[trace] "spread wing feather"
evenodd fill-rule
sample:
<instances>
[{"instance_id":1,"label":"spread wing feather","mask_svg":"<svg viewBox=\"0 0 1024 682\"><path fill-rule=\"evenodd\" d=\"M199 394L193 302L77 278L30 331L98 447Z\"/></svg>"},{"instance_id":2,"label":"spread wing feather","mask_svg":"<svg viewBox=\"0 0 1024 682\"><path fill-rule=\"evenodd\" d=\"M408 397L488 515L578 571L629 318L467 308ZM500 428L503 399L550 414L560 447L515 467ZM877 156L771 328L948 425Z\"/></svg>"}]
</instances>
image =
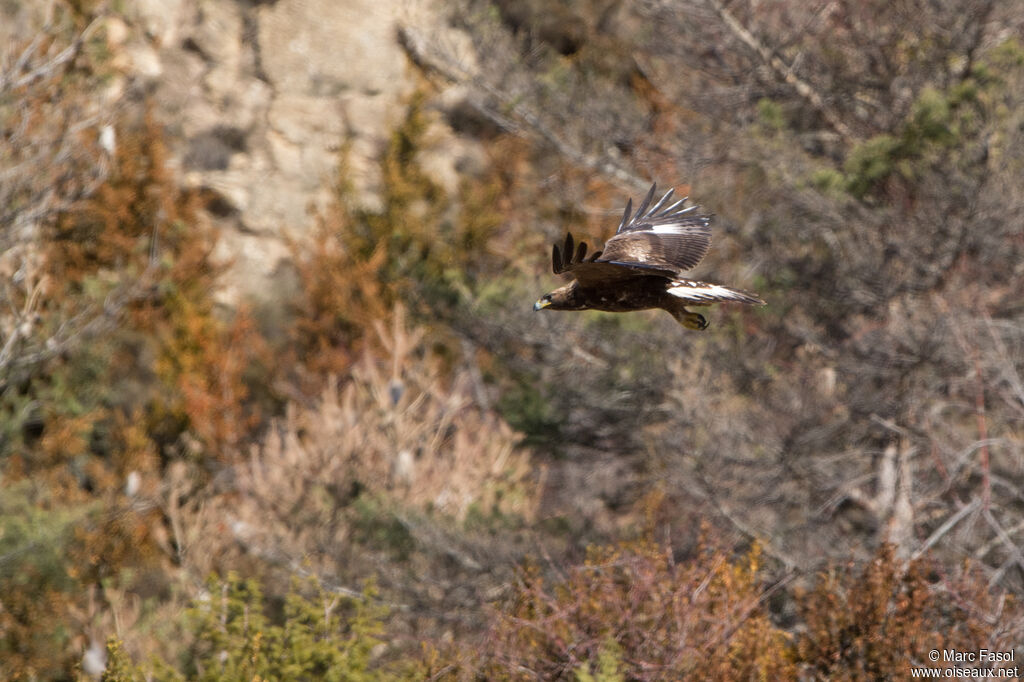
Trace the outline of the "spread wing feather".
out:
<instances>
[{"instance_id":1,"label":"spread wing feather","mask_svg":"<svg viewBox=\"0 0 1024 682\"><path fill-rule=\"evenodd\" d=\"M606 244L602 260L624 264L644 264L678 272L694 267L704 258L710 246L710 216L693 213L698 206L682 207L688 196L669 204L673 194L672 188L651 207L657 185L653 185L634 215L631 210L632 200L628 202L617 232Z\"/></svg>"},{"instance_id":2,"label":"spread wing feather","mask_svg":"<svg viewBox=\"0 0 1024 682\"><path fill-rule=\"evenodd\" d=\"M601 249L587 256L587 242L581 242L577 245L572 235L568 233L563 245L553 244L552 255L552 269L555 274L569 274L585 286L640 276L657 275L668 278L673 276L674 271L639 263L622 263L605 261Z\"/></svg>"},{"instance_id":3,"label":"spread wing feather","mask_svg":"<svg viewBox=\"0 0 1024 682\"><path fill-rule=\"evenodd\" d=\"M604 281L653 276L672 278L682 271L692 268L702 260L710 246L710 216L695 214L696 206L680 208L686 202L687 196L669 204L673 194L671 189L651 206L657 186L653 185L634 215L632 211L632 199L628 200L622 219L615 235L607 242L603 251L597 251L587 257L587 246L584 241L576 245L572 235L568 233L562 248L554 244L552 256L553 271L557 274L569 274L585 285Z\"/></svg>"}]
</instances>

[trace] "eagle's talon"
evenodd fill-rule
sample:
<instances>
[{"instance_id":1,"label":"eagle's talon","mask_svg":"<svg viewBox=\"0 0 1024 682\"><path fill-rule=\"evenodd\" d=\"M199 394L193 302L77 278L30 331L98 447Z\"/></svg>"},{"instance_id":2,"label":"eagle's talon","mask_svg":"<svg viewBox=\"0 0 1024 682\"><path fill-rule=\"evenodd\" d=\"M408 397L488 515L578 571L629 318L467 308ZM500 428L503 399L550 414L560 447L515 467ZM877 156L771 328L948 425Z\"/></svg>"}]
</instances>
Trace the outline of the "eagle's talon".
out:
<instances>
[{"instance_id":1,"label":"eagle's talon","mask_svg":"<svg viewBox=\"0 0 1024 682\"><path fill-rule=\"evenodd\" d=\"M677 320L685 327L692 330L701 331L706 329L709 325L705 317L699 314L684 310L675 315Z\"/></svg>"}]
</instances>

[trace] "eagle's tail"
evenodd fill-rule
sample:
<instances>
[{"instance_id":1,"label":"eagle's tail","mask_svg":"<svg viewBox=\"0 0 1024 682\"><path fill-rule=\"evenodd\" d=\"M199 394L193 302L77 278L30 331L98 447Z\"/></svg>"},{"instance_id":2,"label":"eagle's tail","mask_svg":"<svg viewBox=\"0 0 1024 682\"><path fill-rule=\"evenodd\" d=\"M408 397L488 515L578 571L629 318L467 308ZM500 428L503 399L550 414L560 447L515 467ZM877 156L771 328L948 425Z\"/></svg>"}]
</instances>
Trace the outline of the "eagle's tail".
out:
<instances>
[{"instance_id":1,"label":"eagle's tail","mask_svg":"<svg viewBox=\"0 0 1024 682\"><path fill-rule=\"evenodd\" d=\"M706 305L721 302L737 302L755 305L765 305L765 301L755 294L746 292L726 286L685 279L674 281L671 286L667 289L667 293L677 297L687 304L696 305Z\"/></svg>"}]
</instances>

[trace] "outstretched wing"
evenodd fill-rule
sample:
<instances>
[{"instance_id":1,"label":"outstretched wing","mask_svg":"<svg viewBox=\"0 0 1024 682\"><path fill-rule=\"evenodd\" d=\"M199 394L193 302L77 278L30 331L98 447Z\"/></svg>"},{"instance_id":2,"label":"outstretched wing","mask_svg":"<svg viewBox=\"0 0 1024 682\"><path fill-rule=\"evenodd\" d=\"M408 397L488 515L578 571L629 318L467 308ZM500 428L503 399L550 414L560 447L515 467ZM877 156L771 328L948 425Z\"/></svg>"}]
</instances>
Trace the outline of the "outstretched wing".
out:
<instances>
[{"instance_id":1,"label":"outstretched wing","mask_svg":"<svg viewBox=\"0 0 1024 682\"><path fill-rule=\"evenodd\" d=\"M599 250L588 255L586 242L576 243L571 233L567 233L565 241L561 248L556 242L552 249L552 269L555 274L567 274L578 280L582 286L586 287L638 277L659 276L668 279L675 275L675 269L658 267L640 263L608 262L601 258L603 252Z\"/></svg>"},{"instance_id":2,"label":"outstretched wing","mask_svg":"<svg viewBox=\"0 0 1024 682\"><path fill-rule=\"evenodd\" d=\"M710 216L695 213L697 206L681 207L689 197L684 197L668 205L674 191L670 189L655 205L651 205L657 185L653 185L635 214L631 215L632 199L628 201L617 232L606 244L600 262L638 269L648 269L675 274L694 267L704 258L710 246Z\"/></svg>"}]
</instances>

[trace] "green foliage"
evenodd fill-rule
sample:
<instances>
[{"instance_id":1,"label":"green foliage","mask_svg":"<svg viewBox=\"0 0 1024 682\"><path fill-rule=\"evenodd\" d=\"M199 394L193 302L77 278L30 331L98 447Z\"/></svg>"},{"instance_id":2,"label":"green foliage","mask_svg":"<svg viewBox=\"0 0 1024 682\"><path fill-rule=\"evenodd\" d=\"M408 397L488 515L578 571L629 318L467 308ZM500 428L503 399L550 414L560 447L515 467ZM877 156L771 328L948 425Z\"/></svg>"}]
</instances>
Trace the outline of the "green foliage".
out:
<instances>
[{"instance_id":1,"label":"green foliage","mask_svg":"<svg viewBox=\"0 0 1024 682\"><path fill-rule=\"evenodd\" d=\"M367 258L378 248L384 248L386 258L377 273L381 281L389 285L392 295L409 295L411 285L421 284L435 290L442 282L447 246L451 241L451 222L445 218L447 203L443 189L418 165L416 156L423 144L428 126L423 95L417 95L411 102L404 121L394 132L381 162L384 178L383 211L356 212L349 248L361 258Z\"/></svg>"},{"instance_id":2,"label":"green foliage","mask_svg":"<svg viewBox=\"0 0 1024 682\"><path fill-rule=\"evenodd\" d=\"M986 56L985 62L979 64L974 67L974 75L982 79L993 70L1003 72L1024 67L1024 46L1015 36L1002 42L991 50Z\"/></svg>"},{"instance_id":3,"label":"green foliage","mask_svg":"<svg viewBox=\"0 0 1024 682\"><path fill-rule=\"evenodd\" d=\"M253 580L244 580L232 573L222 580L211 579L207 595L196 602L188 613L194 638L183 677L175 674L163 679L183 679L196 682L250 682L255 679L278 680L302 680L357 681L378 679L371 666L372 652L380 643L386 609L377 604L375 587L369 582L361 597L355 598L332 592L316 579L294 580L285 601L280 624L274 624L267 614L267 607L259 584Z\"/></svg>"},{"instance_id":4,"label":"green foliage","mask_svg":"<svg viewBox=\"0 0 1024 682\"><path fill-rule=\"evenodd\" d=\"M844 165L846 177L846 187L849 192L858 197L862 197L893 172L902 150L900 140L889 135L879 135L860 144L851 151Z\"/></svg>"},{"instance_id":5,"label":"green foliage","mask_svg":"<svg viewBox=\"0 0 1024 682\"><path fill-rule=\"evenodd\" d=\"M356 502L357 516L353 524L353 530L357 541L371 548L389 552L395 560L404 561L408 559L415 546L414 540L406 526L397 518L369 495L361 495Z\"/></svg>"},{"instance_id":6,"label":"green foliage","mask_svg":"<svg viewBox=\"0 0 1024 682\"><path fill-rule=\"evenodd\" d=\"M89 506L66 506L53 499L46 486L28 479L5 487L0 495L0 607L0 679L55 677L71 662L64 652L72 635L67 622L68 607L78 598L80 587L66 561L74 542L76 525L89 513Z\"/></svg>"},{"instance_id":7,"label":"green foliage","mask_svg":"<svg viewBox=\"0 0 1024 682\"><path fill-rule=\"evenodd\" d=\"M622 682L626 679L623 673L622 649L614 639L609 639L602 643L599 649L596 664L596 672L591 672L591 665L583 664L574 671L575 678L579 682Z\"/></svg>"},{"instance_id":8,"label":"green foliage","mask_svg":"<svg viewBox=\"0 0 1024 682\"><path fill-rule=\"evenodd\" d=\"M417 92L409 102L405 117L392 134L380 162L383 176L382 210L355 210L342 224L345 235L345 247L355 259L363 261L380 251L385 255L376 270L377 279L384 285L382 293L388 301L424 299L426 303L449 307L458 303L471 274L481 267L480 250L486 239L503 218L494 209L493 187L467 187L461 211L456 211L452 199L422 166L418 158L432 143L430 136L430 121L424 92Z\"/></svg>"},{"instance_id":9,"label":"green foliage","mask_svg":"<svg viewBox=\"0 0 1024 682\"><path fill-rule=\"evenodd\" d=\"M123 647L122 641L115 636L110 636L106 644L107 663L101 678L101 682L138 682L147 678L139 667L135 665Z\"/></svg>"},{"instance_id":10,"label":"green foliage","mask_svg":"<svg viewBox=\"0 0 1024 682\"><path fill-rule=\"evenodd\" d=\"M534 377L517 376L515 383L507 387L500 395L497 406L499 412L512 428L524 434L524 445L557 442L560 438L560 425L564 422L559 414L557 405L548 394L542 391Z\"/></svg>"},{"instance_id":11,"label":"green foliage","mask_svg":"<svg viewBox=\"0 0 1024 682\"><path fill-rule=\"evenodd\" d=\"M372 582L368 582L361 596L353 597L331 591L315 578L294 579L277 619L272 618L258 581L241 579L231 572L226 579L210 579L207 591L186 614L193 643L179 670L158 659L142 666L134 663L117 638L111 637L107 644L108 663L102 679L106 682L133 682L144 679L165 682L249 682L257 680L357 682L380 679L372 661L374 651L382 644L383 622L388 610L377 604L377 592ZM410 663L405 669L411 671L416 667Z\"/></svg>"},{"instance_id":12,"label":"green foliage","mask_svg":"<svg viewBox=\"0 0 1024 682\"><path fill-rule=\"evenodd\" d=\"M845 181L842 173L832 168L825 168L814 171L810 176L809 181L811 185L821 192L827 195L834 196L843 191L845 187Z\"/></svg>"},{"instance_id":13,"label":"green foliage","mask_svg":"<svg viewBox=\"0 0 1024 682\"><path fill-rule=\"evenodd\" d=\"M48 481L26 479L6 485L0 498L0 642L0 678L57 678L68 673L81 657L75 649L81 642L82 629L97 624L97 613L112 602L110 593L134 588L144 580L150 590L159 588L159 559L153 549L152 530L155 524L152 513L74 496L70 499Z\"/></svg>"},{"instance_id":14,"label":"green foliage","mask_svg":"<svg viewBox=\"0 0 1024 682\"><path fill-rule=\"evenodd\" d=\"M944 146L953 143L956 138L952 129L954 108L974 98L970 94L976 91L968 83L960 85L946 93L941 92L933 88L927 88L922 91L915 102L903 134L903 153L909 155L921 155L929 144Z\"/></svg>"},{"instance_id":15,"label":"green foliage","mask_svg":"<svg viewBox=\"0 0 1024 682\"><path fill-rule=\"evenodd\" d=\"M982 132L983 123L997 114L990 105L1007 86L1004 77L1024 64L1021 57L1024 53L1016 42L1011 39L992 51L986 61L976 66L970 76L943 89L925 87L919 92L907 117L897 132L877 135L855 146L850 152L844 164L845 190L859 199L874 193L890 178L897 177L910 182L931 165L939 163L954 167L969 164L976 155L972 153L973 147L984 142L977 139ZM818 185L833 186L832 178L816 175Z\"/></svg>"},{"instance_id":16,"label":"green foliage","mask_svg":"<svg viewBox=\"0 0 1024 682\"><path fill-rule=\"evenodd\" d=\"M780 131L785 128L786 123L782 107L777 103L768 98L761 98L757 104L757 111L761 122L769 131Z\"/></svg>"}]
</instances>

